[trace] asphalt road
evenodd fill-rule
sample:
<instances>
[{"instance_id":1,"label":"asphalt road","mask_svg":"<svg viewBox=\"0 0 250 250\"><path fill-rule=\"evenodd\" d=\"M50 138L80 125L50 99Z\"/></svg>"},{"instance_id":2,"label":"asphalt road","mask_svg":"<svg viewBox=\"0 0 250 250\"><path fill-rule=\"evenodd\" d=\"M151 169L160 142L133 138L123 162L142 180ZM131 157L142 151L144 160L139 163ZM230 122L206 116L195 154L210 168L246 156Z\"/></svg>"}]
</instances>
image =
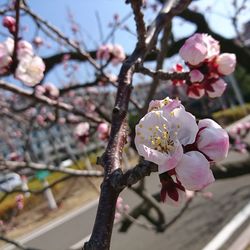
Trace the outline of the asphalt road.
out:
<instances>
[{"instance_id":1,"label":"asphalt road","mask_svg":"<svg viewBox=\"0 0 250 250\"><path fill-rule=\"evenodd\" d=\"M116 250L163 250L167 249L176 250L201 250L218 232L250 199L250 174L244 176L225 180L217 181L207 190L213 192L213 200L207 200L202 197L197 197L190 207L185 213L176 223L163 233L156 233L133 225L126 234L118 233L117 229L119 225L116 225L113 235L111 249ZM67 250L87 236L91 231L94 221L96 206L94 202L89 207L77 211L48 226L47 230L44 228L38 232L28 236L24 240L25 246L46 250ZM126 190L123 195L125 201L132 207L141 201L132 191ZM159 187L159 183L156 176L147 178L149 189L153 194ZM162 207L167 219L173 217L179 210L162 204ZM17 249L16 248L3 248L4 250ZM138 218L143 221L142 217Z\"/></svg>"}]
</instances>

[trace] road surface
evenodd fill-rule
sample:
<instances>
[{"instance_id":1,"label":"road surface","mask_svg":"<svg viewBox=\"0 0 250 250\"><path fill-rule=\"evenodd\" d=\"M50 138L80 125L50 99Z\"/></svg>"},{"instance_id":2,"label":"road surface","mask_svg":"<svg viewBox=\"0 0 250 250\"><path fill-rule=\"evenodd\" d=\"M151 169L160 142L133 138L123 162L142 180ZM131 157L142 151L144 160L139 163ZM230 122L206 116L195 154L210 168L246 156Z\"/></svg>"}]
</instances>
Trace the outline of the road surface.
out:
<instances>
[{"instance_id":1,"label":"road surface","mask_svg":"<svg viewBox=\"0 0 250 250\"><path fill-rule=\"evenodd\" d=\"M201 197L197 197L185 214L171 227L163 233L156 233L133 225L125 235L117 232L118 225L116 225L113 236L111 249L116 250L163 250L167 249L176 250L201 250L236 213L250 200L250 174L245 176L224 180L216 181L208 190L213 192L213 200L208 200ZM74 212L55 222L21 239L21 241L26 246L32 247L45 250L65 250L74 249L91 231L93 225L96 209L96 202L92 202L88 207L83 208ZM132 207L140 203L140 199L131 191L128 190L123 193L124 200ZM147 178L149 190L153 193L159 189L159 184L157 176L153 177ZM163 205L162 207L167 219L175 215L178 209ZM13 247L4 248L4 250L17 249ZM143 221L142 217L138 218Z\"/></svg>"}]
</instances>

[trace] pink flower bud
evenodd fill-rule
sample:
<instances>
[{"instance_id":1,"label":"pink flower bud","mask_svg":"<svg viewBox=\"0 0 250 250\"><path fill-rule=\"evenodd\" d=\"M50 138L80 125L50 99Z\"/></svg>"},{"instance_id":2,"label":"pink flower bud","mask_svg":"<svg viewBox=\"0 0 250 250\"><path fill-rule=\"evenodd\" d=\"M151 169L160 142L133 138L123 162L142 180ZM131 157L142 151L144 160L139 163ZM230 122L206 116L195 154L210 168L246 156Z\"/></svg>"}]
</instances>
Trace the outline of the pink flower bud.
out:
<instances>
[{"instance_id":1,"label":"pink flower bud","mask_svg":"<svg viewBox=\"0 0 250 250\"><path fill-rule=\"evenodd\" d=\"M199 99L204 96L205 92L204 88L201 84L195 83L190 86L188 86L187 93L187 95L191 98L195 99Z\"/></svg>"},{"instance_id":2,"label":"pink flower bud","mask_svg":"<svg viewBox=\"0 0 250 250\"><path fill-rule=\"evenodd\" d=\"M207 53L207 47L205 43L203 41L203 34L198 34L198 33L186 40L186 41L182 47L181 48L179 52L180 55L185 62L187 62L192 65L197 65L204 61L206 59Z\"/></svg>"},{"instance_id":3,"label":"pink flower bud","mask_svg":"<svg viewBox=\"0 0 250 250\"><path fill-rule=\"evenodd\" d=\"M111 53L113 49L113 45L109 44L104 45L100 46L98 50L97 49L97 53L96 55L97 59L102 60L109 60L110 56Z\"/></svg>"},{"instance_id":4,"label":"pink flower bud","mask_svg":"<svg viewBox=\"0 0 250 250\"><path fill-rule=\"evenodd\" d=\"M79 123L76 127L74 131L74 135L83 143L87 143L89 136L89 132L90 126L88 122L81 122L83 123Z\"/></svg>"},{"instance_id":5,"label":"pink flower bud","mask_svg":"<svg viewBox=\"0 0 250 250\"><path fill-rule=\"evenodd\" d=\"M199 121L198 126L200 130L197 137L197 145L198 149L212 161L220 161L226 158L227 154L228 154L229 144L229 139L228 135L226 131L220 127L220 125L213 121L209 119L204 119Z\"/></svg>"},{"instance_id":6,"label":"pink flower bud","mask_svg":"<svg viewBox=\"0 0 250 250\"><path fill-rule=\"evenodd\" d=\"M210 85L208 89L206 89L206 93L207 93L209 97L213 98L220 97L224 92L226 88L227 84L224 80L220 78L221 79L219 79L213 83L211 84Z\"/></svg>"},{"instance_id":7,"label":"pink flower bud","mask_svg":"<svg viewBox=\"0 0 250 250\"><path fill-rule=\"evenodd\" d=\"M43 86L45 87L45 88L48 93L49 96L54 98L58 98L60 93L59 92L58 88L54 85L50 83L47 84Z\"/></svg>"},{"instance_id":8,"label":"pink flower bud","mask_svg":"<svg viewBox=\"0 0 250 250\"><path fill-rule=\"evenodd\" d=\"M2 23L4 27L6 27L9 31L10 33L14 33L16 29L16 22L15 18L14 18L10 16L5 16L3 19Z\"/></svg>"},{"instance_id":9,"label":"pink flower bud","mask_svg":"<svg viewBox=\"0 0 250 250\"><path fill-rule=\"evenodd\" d=\"M219 73L223 75L229 75L233 72L234 72L236 64L236 58L235 54L229 53L223 53L217 57L216 63L218 64L218 68L217 68Z\"/></svg>"},{"instance_id":10,"label":"pink flower bud","mask_svg":"<svg viewBox=\"0 0 250 250\"><path fill-rule=\"evenodd\" d=\"M193 69L195 70L191 70L189 74L190 77L190 81L193 83L197 82L201 82L204 78L204 76L199 70Z\"/></svg>"},{"instance_id":11,"label":"pink flower bud","mask_svg":"<svg viewBox=\"0 0 250 250\"><path fill-rule=\"evenodd\" d=\"M38 48L39 47L42 45L43 45L43 39L41 37L37 36L36 36L33 41L34 46Z\"/></svg>"},{"instance_id":12,"label":"pink flower bud","mask_svg":"<svg viewBox=\"0 0 250 250\"><path fill-rule=\"evenodd\" d=\"M104 140L108 138L109 134L109 128L108 124L104 123L100 123L98 126L97 130L98 132L98 138L102 140Z\"/></svg>"}]
</instances>

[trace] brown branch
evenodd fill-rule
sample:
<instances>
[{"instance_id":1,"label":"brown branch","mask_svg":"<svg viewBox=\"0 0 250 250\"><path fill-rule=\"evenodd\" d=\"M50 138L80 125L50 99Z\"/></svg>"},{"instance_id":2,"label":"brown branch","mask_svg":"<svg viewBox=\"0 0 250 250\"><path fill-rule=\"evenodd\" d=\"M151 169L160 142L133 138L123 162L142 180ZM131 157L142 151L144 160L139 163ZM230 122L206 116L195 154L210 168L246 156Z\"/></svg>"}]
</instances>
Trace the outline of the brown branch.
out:
<instances>
[{"instance_id":1,"label":"brown branch","mask_svg":"<svg viewBox=\"0 0 250 250\"><path fill-rule=\"evenodd\" d=\"M99 70L100 68L100 67L97 63L91 56L90 54L83 50L74 42L67 37L58 29L31 10L30 8L24 5L22 5L21 8L23 10L27 13L34 19L38 21L45 26L54 33L61 39L64 41L78 52L81 56L82 57L88 61L95 69Z\"/></svg>"},{"instance_id":2,"label":"brown branch","mask_svg":"<svg viewBox=\"0 0 250 250\"><path fill-rule=\"evenodd\" d=\"M129 169L126 173L122 174L122 172L118 170L114 176L113 175L112 183L113 187L118 190L120 189L121 190L125 188L125 187L129 187L135 184L139 181L143 179L144 177L148 176L153 172L157 172L158 170L158 166L155 164L145 160L142 160L140 163L131 169Z\"/></svg>"},{"instance_id":3,"label":"brown branch","mask_svg":"<svg viewBox=\"0 0 250 250\"><path fill-rule=\"evenodd\" d=\"M50 165L43 164L39 163L29 162L9 161L0 161L0 170L6 169L6 167L11 171L13 170L25 168L29 168L35 170L48 170L54 172L58 172L72 175L76 176L93 177L99 177L103 176L103 172L102 171L94 170L80 170L69 168L60 168Z\"/></svg>"},{"instance_id":4,"label":"brown branch","mask_svg":"<svg viewBox=\"0 0 250 250\"><path fill-rule=\"evenodd\" d=\"M147 54L152 49L156 42L159 34L162 28L171 21L172 17L182 11L192 0L183 0L173 7L175 1L171 1L165 4L163 8L149 29L145 41L146 49L137 46L132 54L123 64L119 74L118 83L119 83L118 88L115 105L113 110L111 130L110 138L106 150L102 157L101 162L105 170L104 180L102 184L100 198L94 227L89 241L85 243L84 248L86 250L108 250L110 247L110 242L112 233L116 202L120 191L113 188L111 180L117 169L119 169L121 165L120 163L122 156L123 147L126 142L126 135L127 137L126 129L127 125L126 121L126 117L128 109L128 105L132 86L132 79L136 63L139 61L143 61Z\"/></svg>"},{"instance_id":5,"label":"brown branch","mask_svg":"<svg viewBox=\"0 0 250 250\"><path fill-rule=\"evenodd\" d=\"M11 70L14 72L16 68L18 63L17 56L17 50L19 38L19 30L20 14L20 0L16 0L15 3L16 20L14 35L14 48L12 57L13 61L13 62L11 66Z\"/></svg>"},{"instance_id":6,"label":"brown branch","mask_svg":"<svg viewBox=\"0 0 250 250\"><path fill-rule=\"evenodd\" d=\"M143 2L142 0L130 0L131 6L133 10L134 18L136 25L137 32L138 42L137 46L143 48L141 49L145 49L146 43L145 45L146 31L146 26L144 20L144 15L141 9Z\"/></svg>"},{"instance_id":7,"label":"brown branch","mask_svg":"<svg viewBox=\"0 0 250 250\"><path fill-rule=\"evenodd\" d=\"M65 103L55 100L53 100L45 96L38 96L33 93L35 92L28 91L2 80L0 80L0 88L11 92L28 98L37 102L42 103L49 106L63 110L67 112L70 112L83 117L89 120L96 123L100 123L101 121L100 119L90 115L80 110L69 104Z\"/></svg>"},{"instance_id":8,"label":"brown branch","mask_svg":"<svg viewBox=\"0 0 250 250\"><path fill-rule=\"evenodd\" d=\"M187 80L189 76L189 72L178 73L178 72L169 73L162 70L153 71L153 70L144 67L140 67L137 71L143 74L147 75L153 78L157 77L158 78L162 80L175 80L173 79L180 80Z\"/></svg>"}]
</instances>

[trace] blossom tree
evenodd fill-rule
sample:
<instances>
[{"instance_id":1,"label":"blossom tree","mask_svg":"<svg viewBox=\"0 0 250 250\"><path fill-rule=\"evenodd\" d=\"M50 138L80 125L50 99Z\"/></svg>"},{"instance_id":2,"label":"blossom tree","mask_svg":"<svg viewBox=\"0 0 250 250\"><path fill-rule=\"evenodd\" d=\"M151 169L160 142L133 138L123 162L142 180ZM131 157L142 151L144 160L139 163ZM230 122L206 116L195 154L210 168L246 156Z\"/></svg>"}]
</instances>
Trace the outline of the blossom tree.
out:
<instances>
[{"instance_id":1,"label":"blossom tree","mask_svg":"<svg viewBox=\"0 0 250 250\"><path fill-rule=\"evenodd\" d=\"M230 135L216 122L209 118L198 119L185 108L180 96L165 96L161 99L156 99L155 96L160 83L166 81L173 88L179 88L187 99L186 103L206 97L212 99L222 96L227 87L224 77L233 73L236 66L236 56L242 66L246 66L245 61L238 57L242 52L238 45L233 43L236 54L232 50L224 51L230 42L211 32L207 26L204 31L198 27L197 32L183 41L171 41L171 21L177 15L194 21L200 14L190 17L189 0L177 1L173 0L163 1L154 20L147 25L144 16L144 9L151 8L156 11L158 5L151 5L145 0L127 0L126 4L130 5L136 29L136 42L132 54L126 55L122 45L111 43L108 39L93 52L85 50L80 41L68 37L33 11L25 0L17 0L5 5L0 12L3 16L2 24L8 34L5 40L0 43L0 87L5 92L1 93L1 114L5 117L1 130L16 123L18 130L14 136L22 138L26 145L23 155L17 155L12 144L13 152L1 160L1 171L20 171L26 168L34 170L47 170L66 173L72 176L96 176L104 178L101 185L99 202L94 227L89 241L84 244L83 249L92 249L103 250L110 249L110 244L114 221L120 216L116 214L116 209L122 213L128 209L119 196L123 190L141 181L152 173L157 173L161 184L160 199L168 205L176 206L189 201L190 195L200 191L215 181L214 175L211 166L226 158L231 144L233 149L243 152L248 150L247 144L242 141L249 130L249 124L231 130ZM57 168L51 165L33 161L29 154L30 134L35 127L46 129L55 124L67 124L74 131L73 136L82 145L88 145L92 140L105 142L105 150L97 162L103 170L77 170L70 168ZM31 45L21 34L21 14L27 14L34 22L40 31L69 50L44 58L39 57L39 49L45 42L41 37L35 36ZM66 75L72 80L80 62L91 66L94 80L82 84L69 82L60 88L51 83L44 82L45 77L57 64L61 64ZM133 95L137 74L148 76L153 79L143 103L138 102ZM122 162L124 148L128 141L140 157L138 164L128 169L123 169ZM174 63L172 72L163 70L163 65L167 51L170 55L178 52L181 63ZM68 13L73 35L78 36L79 28L72 15ZM130 109L136 110L136 121L132 124L128 123ZM121 26L120 18L115 15L113 24L114 28L113 32ZM17 200L18 208L23 209L23 196L18 195ZM156 59L156 69L149 68L147 61ZM119 76L114 75L110 68L119 67ZM8 131L1 137L11 138L13 131ZM13 190L27 192L31 190ZM115 95L115 100L109 102ZM205 25L202 21L199 25ZM241 174L249 170L244 170Z\"/></svg>"}]
</instances>

